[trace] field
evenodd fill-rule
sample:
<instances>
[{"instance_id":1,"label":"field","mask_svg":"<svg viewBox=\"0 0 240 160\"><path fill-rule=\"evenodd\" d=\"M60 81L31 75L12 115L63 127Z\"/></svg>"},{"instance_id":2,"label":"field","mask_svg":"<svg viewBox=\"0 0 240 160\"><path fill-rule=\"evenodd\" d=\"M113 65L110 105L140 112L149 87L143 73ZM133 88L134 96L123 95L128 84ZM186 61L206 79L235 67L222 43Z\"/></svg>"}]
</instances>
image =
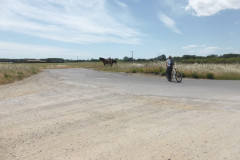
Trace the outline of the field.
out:
<instances>
[{"instance_id":1,"label":"field","mask_svg":"<svg viewBox=\"0 0 240 160\"><path fill-rule=\"evenodd\" d=\"M24 63L20 64L16 63L0 63L0 84L4 84L13 82L30 76L39 72L43 69L52 69L75 68L89 68L97 70L107 71L114 72L137 73L151 74L165 76L166 73L165 68L165 62L158 61L160 62L130 63L119 63L116 65L111 66L113 67L107 66L103 66L103 64L99 62L90 62L68 63L30 63L28 64ZM186 64L180 63L176 65L178 69L182 73L184 77L199 79L210 79L233 80L240 80L240 63L232 64L201 64L197 63L191 64Z\"/></svg>"}]
</instances>

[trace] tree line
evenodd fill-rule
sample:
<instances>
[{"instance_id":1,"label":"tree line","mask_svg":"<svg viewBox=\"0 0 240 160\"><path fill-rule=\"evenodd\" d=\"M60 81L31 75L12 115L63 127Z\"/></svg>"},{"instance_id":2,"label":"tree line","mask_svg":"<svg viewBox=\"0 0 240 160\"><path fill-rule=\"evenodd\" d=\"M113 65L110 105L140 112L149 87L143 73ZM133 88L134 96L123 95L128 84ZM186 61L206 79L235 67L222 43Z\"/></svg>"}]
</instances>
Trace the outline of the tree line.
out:
<instances>
[{"instance_id":1,"label":"tree line","mask_svg":"<svg viewBox=\"0 0 240 160\"><path fill-rule=\"evenodd\" d=\"M218 56L220 55L213 54L205 56L189 55L184 55L180 57L177 56L173 57L174 60L181 63L240 63L240 54L229 53ZM99 62L99 59L94 59L94 58L86 60L82 59L77 60L73 60L60 58L49 58L45 59L0 59L0 62L4 62L21 63L55 63L74 62ZM131 58L133 57L129 57L125 56L122 60L117 58L113 59L121 62L145 62L162 61L166 61L167 57L165 54L163 54L154 58L146 59L142 58L136 59Z\"/></svg>"},{"instance_id":2,"label":"tree line","mask_svg":"<svg viewBox=\"0 0 240 160\"><path fill-rule=\"evenodd\" d=\"M208 55L206 56L188 55L184 55L180 57L177 56L173 57L174 60L181 63L240 63L240 54L228 53L230 54L224 54L219 56L215 54ZM124 57L123 60L125 62L137 61L138 62L157 61L166 61L167 57L167 56L163 54L157 57L148 59L133 59L130 57Z\"/></svg>"},{"instance_id":3,"label":"tree line","mask_svg":"<svg viewBox=\"0 0 240 160\"><path fill-rule=\"evenodd\" d=\"M55 58L39 59L7 59L1 58L0 61L1 62L17 63L64 63L64 59L62 58Z\"/></svg>"}]
</instances>

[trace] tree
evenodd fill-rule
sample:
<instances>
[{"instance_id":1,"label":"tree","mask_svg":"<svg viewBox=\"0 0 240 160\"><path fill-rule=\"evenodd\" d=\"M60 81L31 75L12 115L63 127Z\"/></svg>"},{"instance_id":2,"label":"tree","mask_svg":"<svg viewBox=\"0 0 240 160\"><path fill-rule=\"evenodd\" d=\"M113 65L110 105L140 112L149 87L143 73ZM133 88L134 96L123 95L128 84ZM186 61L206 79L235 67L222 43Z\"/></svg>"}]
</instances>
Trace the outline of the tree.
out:
<instances>
[{"instance_id":1,"label":"tree","mask_svg":"<svg viewBox=\"0 0 240 160\"><path fill-rule=\"evenodd\" d=\"M128 62L132 61L132 58L130 58L126 56L123 58L123 61Z\"/></svg>"},{"instance_id":2,"label":"tree","mask_svg":"<svg viewBox=\"0 0 240 160\"><path fill-rule=\"evenodd\" d=\"M165 61L166 60L166 56L167 55L163 54L159 57L161 57L161 60Z\"/></svg>"},{"instance_id":3,"label":"tree","mask_svg":"<svg viewBox=\"0 0 240 160\"><path fill-rule=\"evenodd\" d=\"M207 58L217 58L219 56L215 54L210 54L212 55L208 55Z\"/></svg>"},{"instance_id":4,"label":"tree","mask_svg":"<svg viewBox=\"0 0 240 160\"><path fill-rule=\"evenodd\" d=\"M240 54L236 54L230 53L229 54L225 54L222 56L220 57L225 58L231 58L240 57Z\"/></svg>"},{"instance_id":5,"label":"tree","mask_svg":"<svg viewBox=\"0 0 240 160\"><path fill-rule=\"evenodd\" d=\"M182 59L195 59L196 57L196 55L184 55L183 54Z\"/></svg>"}]
</instances>

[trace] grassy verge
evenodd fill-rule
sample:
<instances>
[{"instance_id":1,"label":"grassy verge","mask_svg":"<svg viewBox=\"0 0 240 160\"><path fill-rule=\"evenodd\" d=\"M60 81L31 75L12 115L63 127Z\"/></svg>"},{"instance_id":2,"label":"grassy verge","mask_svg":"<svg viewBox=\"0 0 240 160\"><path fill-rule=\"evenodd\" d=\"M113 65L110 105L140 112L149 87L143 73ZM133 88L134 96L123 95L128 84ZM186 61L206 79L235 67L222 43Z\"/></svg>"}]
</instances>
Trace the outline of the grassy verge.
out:
<instances>
[{"instance_id":1,"label":"grassy verge","mask_svg":"<svg viewBox=\"0 0 240 160\"><path fill-rule=\"evenodd\" d=\"M4 84L11 83L18 80L21 80L39 72L41 70L37 67L31 66L26 64L22 64L8 63L0 63L0 84Z\"/></svg>"},{"instance_id":2,"label":"grassy verge","mask_svg":"<svg viewBox=\"0 0 240 160\"><path fill-rule=\"evenodd\" d=\"M100 62L81 62L77 63L42 63L24 64L4 63L0 63L0 84L4 84L13 82L28 77L41 71L41 69L53 69L76 68L89 68L97 70L113 72L137 73L151 74L165 76L166 72L165 62L159 62L137 63L118 63L117 65L109 66L105 66ZM193 64L177 64L178 70L182 73L184 77L199 79L211 79L240 80L240 64L200 64L197 63Z\"/></svg>"},{"instance_id":3,"label":"grassy verge","mask_svg":"<svg viewBox=\"0 0 240 160\"><path fill-rule=\"evenodd\" d=\"M197 63L193 64L177 64L177 68L183 75L183 77L185 77L197 79L208 79L229 80L240 80L240 64L200 64ZM153 62L149 63L120 63L116 66L110 67L105 67L101 66L97 68L93 68L95 69L107 71L119 72L134 73L138 73L153 74L158 75L165 76L166 72L165 62Z\"/></svg>"}]
</instances>

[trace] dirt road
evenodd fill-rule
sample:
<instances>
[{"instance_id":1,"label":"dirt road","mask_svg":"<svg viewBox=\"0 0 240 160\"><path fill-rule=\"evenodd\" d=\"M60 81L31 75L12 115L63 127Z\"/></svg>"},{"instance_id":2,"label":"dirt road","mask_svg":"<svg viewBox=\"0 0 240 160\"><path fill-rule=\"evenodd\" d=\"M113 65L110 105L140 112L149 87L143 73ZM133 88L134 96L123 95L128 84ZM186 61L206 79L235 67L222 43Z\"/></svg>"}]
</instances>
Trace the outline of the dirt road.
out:
<instances>
[{"instance_id":1,"label":"dirt road","mask_svg":"<svg viewBox=\"0 0 240 160\"><path fill-rule=\"evenodd\" d=\"M64 70L46 70L39 74L19 82L12 84L0 86L0 160L117 160L204 160L208 159L215 160L237 160L240 156L240 81L185 80L181 83L170 83L158 77L134 76L122 73L109 73L83 69L66 69Z\"/></svg>"}]
</instances>

